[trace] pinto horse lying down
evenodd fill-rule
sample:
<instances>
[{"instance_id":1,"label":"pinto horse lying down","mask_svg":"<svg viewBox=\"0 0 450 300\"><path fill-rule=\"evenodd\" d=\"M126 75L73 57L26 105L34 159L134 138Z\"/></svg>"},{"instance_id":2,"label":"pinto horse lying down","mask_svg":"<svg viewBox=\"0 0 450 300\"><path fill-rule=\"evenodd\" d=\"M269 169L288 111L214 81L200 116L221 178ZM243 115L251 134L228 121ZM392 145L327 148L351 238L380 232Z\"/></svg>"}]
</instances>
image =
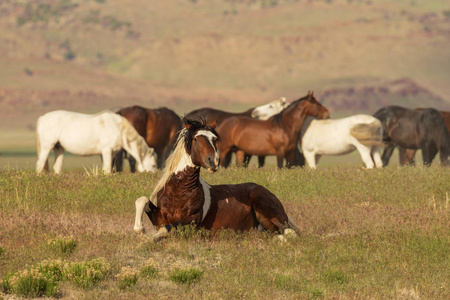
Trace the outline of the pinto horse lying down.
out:
<instances>
[{"instance_id":1,"label":"pinto horse lying down","mask_svg":"<svg viewBox=\"0 0 450 300\"><path fill-rule=\"evenodd\" d=\"M135 232L142 232L144 228L142 223L143 213L145 212L154 226L159 230L153 239L158 239L165 235L172 226L192 224L201 227L214 230L229 229L240 231L256 228L263 230L277 231L283 234L299 233L298 227L286 213L283 206L277 197L264 187L254 183L246 183L231 185L208 185L200 175L201 166L213 173L218 170L220 161L216 145L219 137L215 129L215 122L208 127L205 123L184 118L185 127L181 132L174 150L168 159L162 176L155 188L150 200L144 196L136 200L136 216L134 228Z\"/></svg>"}]
</instances>

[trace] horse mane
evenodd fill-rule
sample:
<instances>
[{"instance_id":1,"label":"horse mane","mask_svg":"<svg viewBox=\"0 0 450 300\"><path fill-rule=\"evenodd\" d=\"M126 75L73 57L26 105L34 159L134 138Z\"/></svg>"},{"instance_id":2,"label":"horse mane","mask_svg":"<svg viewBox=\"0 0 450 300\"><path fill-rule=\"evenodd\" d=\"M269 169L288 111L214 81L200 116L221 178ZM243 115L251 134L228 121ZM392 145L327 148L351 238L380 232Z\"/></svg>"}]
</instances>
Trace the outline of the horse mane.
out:
<instances>
[{"instance_id":1,"label":"horse mane","mask_svg":"<svg viewBox=\"0 0 450 300\"><path fill-rule=\"evenodd\" d=\"M273 123L277 123L278 125L282 125L283 123L282 119L283 115L284 114L291 111L294 107L296 107L298 103L304 100L308 99L309 94L297 100L291 102L288 106L288 107L283 110L279 113L271 117Z\"/></svg>"},{"instance_id":2,"label":"horse mane","mask_svg":"<svg viewBox=\"0 0 450 300\"><path fill-rule=\"evenodd\" d=\"M144 158L149 147L144 138L140 135L129 121L125 118L117 114L121 119L122 135L122 143L124 147L127 152L132 153L130 149L131 149L130 143L134 141L136 141L140 157L142 159Z\"/></svg>"},{"instance_id":3,"label":"horse mane","mask_svg":"<svg viewBox=\"0 0 450 300\"><path fill-rule=\"evenodd\" d=\"M150 201L157 207L157 194L160 190L164 189L165 184L169 181L178 165L185 153L186 149L185 142L186 134L188 130L185 128L181 130L175 145L174 149L170 155L166 160L162 175L155 187L150 197Z\"/></svg>"}]
</instances>

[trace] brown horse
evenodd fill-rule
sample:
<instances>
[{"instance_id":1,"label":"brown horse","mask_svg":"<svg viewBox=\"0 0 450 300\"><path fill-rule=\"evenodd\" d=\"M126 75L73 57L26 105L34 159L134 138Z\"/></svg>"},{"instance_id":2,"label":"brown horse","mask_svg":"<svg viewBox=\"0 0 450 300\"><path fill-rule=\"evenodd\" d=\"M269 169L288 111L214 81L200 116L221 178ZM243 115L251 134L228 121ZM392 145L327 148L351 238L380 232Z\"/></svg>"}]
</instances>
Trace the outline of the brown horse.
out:
<instances>
[{"instance_id":1,"label":"brown horse","mask_svg":"<svg viewBox=\"0 0 450 300\"><path fill-rule=\"evenodd\" d=\"M171 226L193 224L197 226L213 230L228 229L239 231L249 230L255 228L262 230L278 231L282 233L291 232L288 228L292 228L298 233L298 228L287 215L282 204L276 196L262 186L252 183L246 183L230 185L208 185L200 175L201 166L213 173L219 169L219 157L216 146L219 137L216 131L214 123L208 126L204 123L194 120L184 119L185 126L180 135L174 151L168 159L163 174L151 196L151 201L146 197L141 197L136 200L136 216L134 230L141 233L144 228L142 222L143 212L145 211L153 225L160 229L157 236L166 234Z\"/></svg>"},{"instance_id":2,"label":"brown horse","mask_svg":"<svg viewBox=\"0 0 450 300\"><path fill-rule=\"evenodd\" d=\"M417 149L408 149L401 147L399 147L399 157L400 165L413 165L415 164L415 160L414 160ZM444 120L446 126L449 132L450 132L450 112L444 111L439 111L439 112ZM426 110L423 108L418 108L415 110L420 111Z\"/></svg>"},{"instance_id":3,"label":"brown horse","mask_svg":"<svg viewBox=\"0 0 450 300\"><path fill-rule=\"evenodd\" d=\"M256 119L260 119L266 115L270 116L274 114L273 112L282 110L287 107L289 103L287 103L285 98L282 97L278 99L257 107L252 108L243 112L237 113L224 111L208 107L195 110L187 114L186 117L193 119L203 118L206 120L206 124L210 124L214 121L219 126L224 120L231 117L240 116L244 116L251 117ZM242 151L236 151L236 161L243 161L244 166L247 166L251 158L251 155L246 154ZM230 165L231 161L232 151L230 151L226 158L222 160L222 166L227 167ZM265 160L265 156L258 156L258 166L260 167L264 166ZM269 113L267 110L274 111ZM268 117L264 118L267 119Z\"/></svg>"},{"instance_id":4,"label":"brown horse","mask_svg":"<svg viewBox=\"0 0 450 300\"><path fill-rule=\"evenodd\" d=\"M229 112L221 110L208 107L193 110L185 116L188 118L193 119L205 118L206 124L210 124L214 122L219 125L228 118L236 116L244 116L251 117L253 111L255 107L249 109L243 112L237 113ZM232 151L231 153L230 151L226 158L222 159L222 165L227 168L231 162ZM241 152L236 153L237 160L241 157L242 160L249 161L251 157L247 156L244 160L244 154L245 153ZM259 157L259 165L264 165L265 157Z\"/></svg>"},{"instance_id":5,"label":"brown horse","mask_svg":"<svg viewBox=\"0 0 450 300\"><path fill-rule=\"evenodd\" d=\"M286 167L292 167L295 163L295 156L298 151L297 144L300 132L307 115L323 119L329 118L329 111L314 98L313 93L309 92L306 96L293 102L284 110L280 113L264 121L254 119L246 117L234 117L226 119L223 123L219 125L217 130L221 138L221 142L218 144L221 160L233 149L241 150L250 155L266 156L271 155L277 155L277 166L282 169L284 159L286 159Z\"/></svg>"},{"instance_id":6,"label":"brown horse","mask_svg":"<svg viewBox=\"0 0 450 300\"><path fill-rule=\"evenodd\" d=\"M162 168L165 161L177 140L178 134L182 127L182 123L180 117L173 111L165 107L154 109L150 109L139 106L133 106L120 109L117 113L127 119L134 127L140 135L144 137L149 147L153 147L157 155L157 162L158 168ZM116 157L116 171L122 171L122 160L123 154L119 153ZM134 172L133 163L133 159L129 156L131 171Z\"/></svg>"}]
</instances>

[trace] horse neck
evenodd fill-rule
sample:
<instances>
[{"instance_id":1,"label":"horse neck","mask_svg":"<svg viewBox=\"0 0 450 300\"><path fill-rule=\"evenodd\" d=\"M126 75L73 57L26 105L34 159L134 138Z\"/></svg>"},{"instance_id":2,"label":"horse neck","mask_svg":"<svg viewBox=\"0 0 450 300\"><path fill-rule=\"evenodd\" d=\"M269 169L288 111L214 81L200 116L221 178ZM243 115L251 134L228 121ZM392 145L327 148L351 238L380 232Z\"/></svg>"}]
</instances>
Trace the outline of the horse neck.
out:
<instances>
[{"instance_id":1,"label":"horse neck","mask_svg":"<svg viewBox=\"0 0 450 300\"><path fill-rule=\"evenodd\" d=\"M299 134L306 119L307 115L306 111L303 104L303 101L300 101L296 106L292 108L287 111L283 112L282 116L283 124L288 134L297 137Z\"/></svg>"},{"instance_id":2,"label":"horse neck","mask_svg":"<svg viewBox=\"0 0 450 300\"><path fill-rule=\"evenodd\" d=\"M243 112L237 114L237 115L244 116L248 116L250 117L252 112L254 109L255 108L251 108Z\"/></svg>"},{"instance_id":3,"label":"horse neck","mask_svg":"<svg viewBox=\"0 0 450 300\"><path fill-rule=\"evenodd\" d=\"M200 167L186 167L184 170L177 173L173 173L162 189L157 192L157 207L153 209L150 218L155 226L160 227L161 224L167 223L167 220L165 216L166 212L176 210L183 211L183 208L187 207L196 208L193 210L197 210L203 206L204 199L200 196L203 194L203 187L200 181ZM180 216L182 219L189 216L190 215Z\"/></svg>"}]
</instances>

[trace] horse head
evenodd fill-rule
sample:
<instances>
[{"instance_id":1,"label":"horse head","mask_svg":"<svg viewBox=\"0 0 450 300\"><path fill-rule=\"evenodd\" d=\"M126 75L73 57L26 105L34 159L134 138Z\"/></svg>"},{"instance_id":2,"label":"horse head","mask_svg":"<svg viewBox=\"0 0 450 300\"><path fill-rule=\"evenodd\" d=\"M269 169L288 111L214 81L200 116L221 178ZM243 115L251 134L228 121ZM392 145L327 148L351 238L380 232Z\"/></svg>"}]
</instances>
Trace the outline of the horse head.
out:
<instances>
[{"instance_id":1,"label":"horse head","mask_svg":"<svg viewBox=\"0 0 450 300\"><path fill-rule=\"evenodd\" d=\"M280 112L288 106L289 106L289 103L287 102L285 97L282 97L269 103L255 108L252 112L251 115L252 118L260 120L266 120L270 118L272 116L279 113Z\"/></svg>"},{"instance_id":2,"label":"horse head","mask_svg":"<svg viewBox=\"0 0 450 300\"><path fill-rule=\"evenodd\" d=\"M216 125L215 121L208 126L205 121L198 121L185 118L183 120L185 127L185 149L187 153L191 158L193 164L199 167L203 167L212 172L218 171L220 160L216 145L217 141L220 139L215 129Z\"/></svg>"},{"instance_id":3,"label":"horse head","mask_svg":"<svg viewBox=\"0 0 450 300\"><path fill-rule=\"evenodd\" d=\"M327 108L317 101L313 94L313 92L309 91L307 95L303 99L307 101L303 101L304 104L308 115L321 119L328 119L330 118L330 114Z\"/></svg>"},{"instance_id":4,"label":"horse head","mask_svg":"<svg viewBox=\"0 0 450 300\"><path fill-rule=\"evenodd\" d=\"M156 153L154 150L154 148L149 147L145 154L143 159L142 162L142 166L140 165L138 165L138 168L141 167L144 169L142 170L138 170L141 172L145 171L148 172L155 172L157 169L157 158Z\"/></svg>"}]
</instances>

